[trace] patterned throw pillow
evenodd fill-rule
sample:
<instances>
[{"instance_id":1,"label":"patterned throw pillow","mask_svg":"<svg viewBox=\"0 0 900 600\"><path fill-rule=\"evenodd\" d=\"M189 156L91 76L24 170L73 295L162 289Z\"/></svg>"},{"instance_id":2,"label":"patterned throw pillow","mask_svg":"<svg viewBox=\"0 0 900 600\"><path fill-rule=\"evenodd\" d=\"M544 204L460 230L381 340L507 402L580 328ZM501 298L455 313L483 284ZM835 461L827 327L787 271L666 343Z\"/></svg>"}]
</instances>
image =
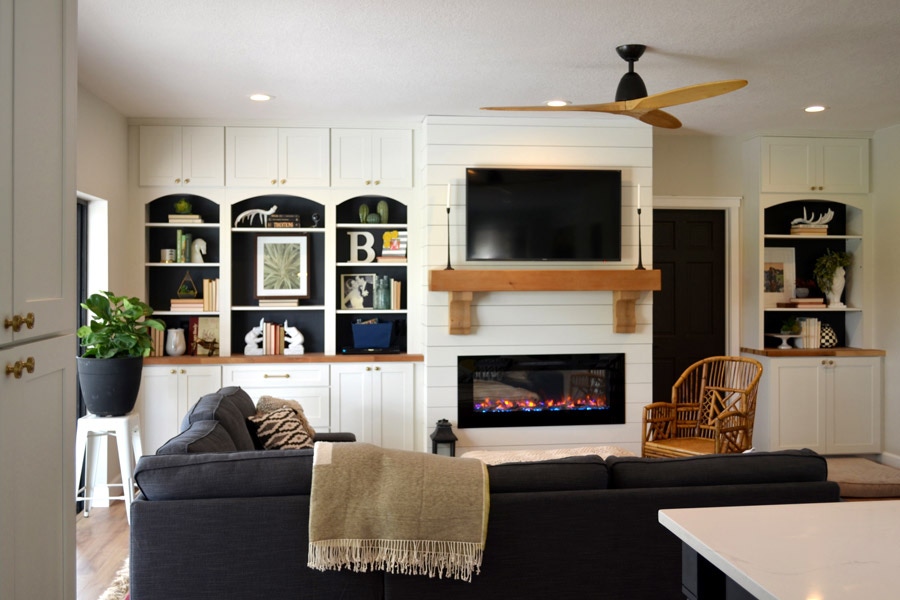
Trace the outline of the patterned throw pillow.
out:
<instances>
[{"instance_id":1,"label":"patterned throw pillow","mask_svg":"<svg viewBox=\"0 0 900 600\"><path fill-rule=\"evenodd\" d=\"M269 412L264 412L248 417L249 421L257 427L257 436L265 449L290 449L311 448L314 444L312 437L304 426L293 409L289 407L285 407Z\"/></svg>"},{"instance_id":2,"label":"patterned throw pillow","mask_svg":"<svg viewBox=\"0 0 900 600\"><path fill-rule=\"evenodd\" d=\"M315 431L305 416L302 406L295 400L278 398L266 395L260 397L257 403L257 412L268 412L285 407L289 407L294 410L298 418L311 437L315 438Z\"/></svg>"}]
</instances>

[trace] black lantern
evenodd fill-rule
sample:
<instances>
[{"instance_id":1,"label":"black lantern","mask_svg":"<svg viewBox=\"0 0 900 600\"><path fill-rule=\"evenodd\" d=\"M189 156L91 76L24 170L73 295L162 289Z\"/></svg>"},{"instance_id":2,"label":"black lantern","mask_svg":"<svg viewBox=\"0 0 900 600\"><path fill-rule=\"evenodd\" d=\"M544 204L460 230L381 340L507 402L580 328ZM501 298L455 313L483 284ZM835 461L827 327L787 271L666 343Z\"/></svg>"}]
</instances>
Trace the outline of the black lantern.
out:
<instances>
[{"instance_id":1,"label":"black lantern","mask_svg":"<svg viewBox=\"0 0 900 600\"><path fill-rule=\"evenodd\" d=\"M432 453L453 457L455 456L455 448L458 437L453 433L451 424L447 419L442 419L437 422L435 430L430 435L432 442Z\"/></svg>"}]
</instances>

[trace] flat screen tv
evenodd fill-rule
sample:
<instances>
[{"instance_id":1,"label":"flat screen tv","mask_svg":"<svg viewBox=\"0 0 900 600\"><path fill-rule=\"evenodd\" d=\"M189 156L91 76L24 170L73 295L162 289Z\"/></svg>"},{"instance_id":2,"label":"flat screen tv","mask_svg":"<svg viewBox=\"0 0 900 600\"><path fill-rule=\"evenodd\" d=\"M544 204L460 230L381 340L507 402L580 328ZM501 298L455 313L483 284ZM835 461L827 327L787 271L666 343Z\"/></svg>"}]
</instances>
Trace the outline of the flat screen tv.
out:
<instances>
[{"instance_id":1,"label":"flat screen tv","mask_svg":"<svg viewBox=\"0 0 900 600\"><path fill-rule=\"evenodd\" d=\"M499 168L473 167L466 170L466 260L474 261L621 261L621 170Z\"/></svg>"}]
</instances>

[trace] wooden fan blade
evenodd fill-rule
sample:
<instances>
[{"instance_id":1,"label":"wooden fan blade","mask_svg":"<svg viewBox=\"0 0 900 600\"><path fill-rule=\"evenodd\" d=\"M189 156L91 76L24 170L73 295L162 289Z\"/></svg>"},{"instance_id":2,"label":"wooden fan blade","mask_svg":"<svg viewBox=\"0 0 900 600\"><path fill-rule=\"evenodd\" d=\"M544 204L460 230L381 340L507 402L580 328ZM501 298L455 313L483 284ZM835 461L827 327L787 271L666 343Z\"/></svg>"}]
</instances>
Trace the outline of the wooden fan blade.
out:
<instances>
[{"instance_id":1,"label":"wooden fan blade","mask_svg":"<svg viewBox=\"0 0 900 600\"><path fill-rule=\"evenodd\" d=\"M629 110L654 110L697 101L731 92L746 86L748 81L737 80L726 80L693 85L675 89L632 100L627 102Z\"/></svg>"},{"instance_id":2,"label":"wooden fan blade","mask_svg":"<svg viewBox=\"0 0 900 600\"><path fill-rule=\"evenodd\" d=\"M554 106L540 105L538 106L518 106L496 107L481 107L480 110L511 111L584 111L589 109L573 105L559 106Z\"/></svg>"},{"instance_id":3,"label":"wooden fan blade","mask_svg":"<svg viewBox=\"0 0 900 600\"><path fill-rule=\"evenodd\" d=\"M672 115L661 110L651 110L651 111L638 115L637 118L641 121L655 127L674 129L680 128L682 124L679 119L678 119Z\"/></svg>"}]
</instances>

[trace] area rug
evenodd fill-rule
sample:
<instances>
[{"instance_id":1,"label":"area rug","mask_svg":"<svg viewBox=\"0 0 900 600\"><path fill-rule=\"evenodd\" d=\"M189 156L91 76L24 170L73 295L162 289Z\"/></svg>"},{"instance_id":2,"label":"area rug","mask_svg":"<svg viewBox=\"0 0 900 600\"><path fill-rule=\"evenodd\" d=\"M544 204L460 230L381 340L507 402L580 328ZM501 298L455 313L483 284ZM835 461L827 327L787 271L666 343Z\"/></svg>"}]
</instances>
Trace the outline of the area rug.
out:
<instances>
[{"instance_id":1,"label":"area rug","mask_svg":"<svg viewBox=\"0 0 900 600\"><path fill-rule=\"evenodd\" d=\"M828 473L828 480L838 483L841 490L841 498L900 498L900 470L862 457L827 457Z\"/></svg>"},{"instance_id":2,"label":"area rug","mask_svg":"<svg viewBox=\"0 0 900 600\"><path fill-rule=\"evenodd\" d=\"M127 558L123 565L116 574L109 588L105 590L98 600L130 600L129 585L129 561Z\"/></svg>"}]
</instances>

